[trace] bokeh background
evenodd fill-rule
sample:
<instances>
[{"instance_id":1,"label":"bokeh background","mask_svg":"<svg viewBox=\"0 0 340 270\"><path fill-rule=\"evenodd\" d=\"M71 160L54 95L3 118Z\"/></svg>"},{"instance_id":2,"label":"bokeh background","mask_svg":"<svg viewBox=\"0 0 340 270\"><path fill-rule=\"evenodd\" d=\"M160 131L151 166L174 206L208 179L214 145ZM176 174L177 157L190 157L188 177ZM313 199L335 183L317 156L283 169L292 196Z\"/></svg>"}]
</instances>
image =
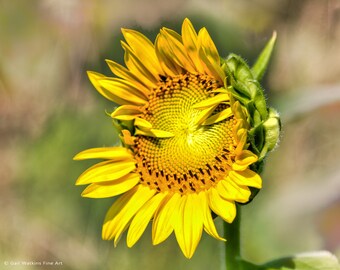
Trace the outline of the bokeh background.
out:
<instances>
[{"instance_id":1,"label":"bokeh background","mask_svg":"<svg viewBox=\"0 0 340 270\"><path fill-rule=\"evenodd\" d=\"M340 23L340 1L336 0L252 0L170 0L118 1L114 0L84 1L78 0L0 0L0 229L0 269L44 269L40 266L4 266L3 261L62 262L58 269L190 269L221 269L223 245L210 237L204 236L192 260L184 259L173 236L156 248L151 245L150 227L133 249L126 248L124 236L116 249L111 242L101 241L101 226L106 211L113 199L92 200L79 197L83 187L73 186L77 176L91 164L72 161L72 157L82 149L112 145L118 138L105 111L112 111L114 105L100 96L91 85L86 76L86 69L110 74L103 60L107 58L123 63L123 51L120 46L120 27L138 29L153 40L159 28L165 26L179 30L183 18L189 17L197 29L206 26L215 42L221 55L225 57L231 52L242 55L251 64L275 29L278 34L278 42L264 84L269 103L281 112L283 129L280 145L268 158L264 174L264 187L252 203L243 207L242 231L243 253L246 258L258 263L294 253L326 249L340 257Z\"/></svg>"}]
</instances>

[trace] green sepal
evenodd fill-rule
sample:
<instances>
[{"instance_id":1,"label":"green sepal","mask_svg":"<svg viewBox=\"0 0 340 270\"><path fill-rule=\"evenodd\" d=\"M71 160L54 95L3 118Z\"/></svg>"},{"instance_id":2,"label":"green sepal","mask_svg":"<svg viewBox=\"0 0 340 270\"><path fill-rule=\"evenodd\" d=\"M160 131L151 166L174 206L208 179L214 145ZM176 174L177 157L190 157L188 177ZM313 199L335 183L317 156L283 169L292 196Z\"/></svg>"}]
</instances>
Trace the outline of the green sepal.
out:
<instances>
[{"instance_id":1,"label":"green sepal","mask_svg":"<svg viewBox=\"0 0 340 270\"><path fill-rule=\"evenodd\" d=\"M261 119L265 119L268 117L268 113L267 108L266 101L264 93L264 91L259 83L259 82L254 80L252 83L254 87L255 85L256 87L256 96L254 97L254 101L256 108L261 115Z\"/></svg>"},{"instance_id":2,"label":"green sepal","mask_svg":"<svg viewBox=\"0 0 340 270\"><path fill-rule=\"evenodd\" d=\"M250 130L248 133L250 144L251 142L252 149L257 156L260 156L260 154L263 150L263 149L265 142L265 132L262 124L260 124ZM259 158L259 160L263 160L261 159Z\"/></svg>"},{"instance_id":3,"label":"green sepal","mask_svg":"<svg viewBox=\"0 0 340 270\"><path fill-rule=\"evenodd\" d=\"M124 141L123 140L122 134L122 130L129 130L131 134L134 134L134 129L135 131L134 124L134 120L121 120L113 119L113 125L115 128L119 133L120 139L122 144L125 145Z\"/></svg>"},{"instance_id":4,"label":"green sepal","mask_svg":"<svg viewBox=\"0 0 340 270\"><path fill-rule=\"evenodd\" d=\"M278 113L273 109L267 107L264 91L261 86L258 80L261 79L267 66L275 44L276 34L274 33L271 39L263 50L253 68L251 69L243 58L234 54L230 54L226 59L222 61L222 67L227 75L226 86L235 100L239 101L246 110L248 114L248 122L252 128L248 131L250 146L251 150L259 157L259 162L263 160L269 150L270 151L276 146L279 136L281 126Z\"/></svg>"},{"instance_id":5,"label":"green sepal","mask_svg":"<svg viewBox=\"0 0 340 270\"><path fill-rule=\"evenodd\" d=\"M235 89L233 86L229 86L228 89L234 98L240 102L243 106L247 106L245 105L249 103L249 101L250 101L248 97L237 91Z\"/></svg>"},{"instance_id":6,"label":"green sepal","mask_svg":"<svg viewBox=\"0 0 340 270\"><path fill-rule=\"evenodd\" d=\"M223 67L227 75L227 79L226 84L229 86L227 87L234 99L239 101L246 110L248 114L248 121L251 127L249 131L249 137L248 139L251 145L251 150L259 156L263 149L265 138L263 124L268 118L268 111L266 105L266 101L264 96L264 92L259 83L255 80L249 67L245 61L239 55L231 54L224 62Z\"/></svg>"},{"instance_id":7,"label":"green sepal","mask_svg":"<svg viewBox=\"0 0 340 270\"><path fill-rule=\"evenodd\" d=\"M131 133L132 135L134 132L134 120L122 120L114 119L113 121L115 128L119 130L119 131L124 130L129 130Z\"/></svg>"},{"instance_id":8,"label":"green sepal","mask_svg":"<svg viewBox=\"0 0 340 270\"><path fill-rule=\"evenodd\" d=\"M247 105L249 101L253 101L257 110L260 112L262 119L266 119L267 117L266 103L265 99L264 92L257 80L254 77L249 67L245 61L239 56L231 53L225 61L225 65L222 66L227 74L227 84L233 86L233 93L234 97L238 100L245 106L249 109ZM238 97L242 97L241 101Z\"/></svg>"},{"instance_id":9,"label":"green sepal","mask_svg":"<svg viewBox=\"0 0 340 270\"><path fill-rule=\"evenodd\" d=\"M277 34L274 31L273 34L271 38L268 42L263 50L257 59L251 70L255 79L259 81L261 80L268 66L276 41Z\"/></svg>"}]
</instances>

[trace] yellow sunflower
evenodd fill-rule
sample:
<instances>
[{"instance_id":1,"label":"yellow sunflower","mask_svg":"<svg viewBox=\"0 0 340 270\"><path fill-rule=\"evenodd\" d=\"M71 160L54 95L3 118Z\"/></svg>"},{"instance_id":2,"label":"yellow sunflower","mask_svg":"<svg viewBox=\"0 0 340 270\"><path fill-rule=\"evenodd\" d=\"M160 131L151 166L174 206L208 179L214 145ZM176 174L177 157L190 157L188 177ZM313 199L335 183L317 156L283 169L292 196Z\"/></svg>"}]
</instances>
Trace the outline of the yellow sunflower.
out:
<instances>
[{"instance_id":1,"label":"yellow sunflower","mask_svg":"<svg viewBox=\"0 0 340 270\"><path fill-rule=\"evenodd\" d=\"M261 177L248 167L258 161L258 155L249 150L248 133L250 129L247 110L232 96L226 84L226 75L217 50L207 30L203 27L197 34L190 21L186 18L183 23L181 35L170 29L162 28L154 43L137 31L125 29L122 30L126 42L121 41L125 52L124 60L127 68L107 59L110 69L118 77L108 77L95 72L87 72L90 80L99 93L120 106L115 109L111 115L121 134L121 146L88 149L76 155L74 159L105 159L81 174L76 183L78 185L88 185L81 196L93 198L105 198L120 195L108 211L103 225L102 236L104 240L113 240L116 245L124 231L127 231L127 245L131 248L138 240L152 220L152 243L156 245L166 240L173 231L182 251L187 258L191 258L200 240L203 230L218 240L225 240L218 234L212 216L212 212L230 224L236 216L236 202L244 203L248 202L251 194L249 187L261 188Z\"/></svg>"}]
</instances>

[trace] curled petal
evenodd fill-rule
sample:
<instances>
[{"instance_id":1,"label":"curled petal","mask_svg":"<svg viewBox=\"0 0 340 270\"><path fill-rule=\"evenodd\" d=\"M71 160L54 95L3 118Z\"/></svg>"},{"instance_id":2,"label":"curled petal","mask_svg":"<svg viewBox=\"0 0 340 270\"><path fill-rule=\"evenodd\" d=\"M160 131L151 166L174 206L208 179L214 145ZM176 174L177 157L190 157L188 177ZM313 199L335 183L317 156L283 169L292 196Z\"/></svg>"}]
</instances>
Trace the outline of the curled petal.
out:
<instances>
[{"instance_id":1,"label":"curled petal","mask_svg":"<svg viewBox=\"0 0 340 270\"><path fill-rule=\"evenodd\" d=\"M132 120L141 115L142 111L141 111L140 107L133 105L123 105L119 107L111 114L111 116L112 118L120 120Z\"/></svg>"},{"instance_id":2,"label":"curled petal","mask_svg":"<svg viewBox=\"0 0 340 270\"><path fill-rule=\"evenodd\" d=\"M244 185L254 187L260 189L262 186L262 180L260 176L255 172L249 169L247 169L243 171L230 171L229 176L233 181L239 185Z\"/></svg>"},{"instance_id":3,"label":"curled petal","mask_svg":"<svg viewBox=\"0 0 340 270\"><path fill-rule=\"evenodd\" d=\"M251 193L248 187L244 185L239 185L234 182L228 177L227 176L226 180L222 180L217 184L216 188L219 194L223 199L228 200L233 200L241 203L245 203L249 201L249 196L250 198Z\"/></svg>"},{"instance_id":4,"label":"curled petal","mask_svg":"<svg viewBox=\"0 0 340 270\"><path fill-rule=\"evenodd\" d=\"M135 126L139 127L141 129L150 129L152 128L152 124L148 121L142 118L136 118L135 121Z\"/></svg>"},{"instance_id":5,"label":"curled petal","mask_svg":"<svg viewBox=\"0 0 340 270\"><path fill-rule=\"evenodd\" d=\"M235 202L227 200L225 200L221 198L217 191L213 188L212 187L209 191L209 204L211 209L226 222L231 223L234 219L236 215L236 209Z\"/></svg>"},{"instance_id":6,"label":"curled petal","mask_svg":"<svg viewBox=\"0 0 340 270\"><path fill-rule=\"evenodd\" d=\"M233 169L237 171L242 171L248 168L251 164L255 163L258 159L258 156L248 150L243 150L240 155L236 156L235 162L232 166Z\"/></svg>"}]
</instances>

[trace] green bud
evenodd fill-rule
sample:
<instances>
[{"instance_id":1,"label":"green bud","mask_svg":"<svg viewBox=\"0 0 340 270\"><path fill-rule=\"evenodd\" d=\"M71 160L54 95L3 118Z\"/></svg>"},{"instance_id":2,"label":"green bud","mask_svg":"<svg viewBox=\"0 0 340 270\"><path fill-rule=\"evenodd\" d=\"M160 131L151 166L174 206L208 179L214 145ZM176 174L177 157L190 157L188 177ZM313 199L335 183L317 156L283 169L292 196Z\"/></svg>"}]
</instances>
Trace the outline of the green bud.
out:
<instances>
[{"instance_id":1,"label":"green bud","mask_svg":"<svg viewBox=\"0 0 340 270\"><path fill-rule=\"evenodd\" d=\"M269 116L268 118L263 124L264 129L265 133L265 144L264 149L266 149L266 151L270 151L274 149L278 142L281 128L281 124L278 112L274 109L273 108L269 108Z\"/></svg>"},{"instance_id":2,"label":"green bud","mask_svg":"<svg viewBox=\"0 0 340 270\"><path fill-rule=\"evenodd\" d=\"M239 56L231 53L224 61L223 67L227 75L226 85L231 94L234 99L239 101L246 110L248 114L248 120L250 127L248 134L249 135L248 139L250 143L250 147L253 152L257 154L259 158L258 162L261 163L267 153L275 147L279 138L280 128L280 121L278 113L274 109L267 107L267 105L263 90L259 82L262 77L268 65L276 40L276 34L275 31L272 37L263 50L252 68L249 67L245 60Z\"/></svg>"}]
</instances>

